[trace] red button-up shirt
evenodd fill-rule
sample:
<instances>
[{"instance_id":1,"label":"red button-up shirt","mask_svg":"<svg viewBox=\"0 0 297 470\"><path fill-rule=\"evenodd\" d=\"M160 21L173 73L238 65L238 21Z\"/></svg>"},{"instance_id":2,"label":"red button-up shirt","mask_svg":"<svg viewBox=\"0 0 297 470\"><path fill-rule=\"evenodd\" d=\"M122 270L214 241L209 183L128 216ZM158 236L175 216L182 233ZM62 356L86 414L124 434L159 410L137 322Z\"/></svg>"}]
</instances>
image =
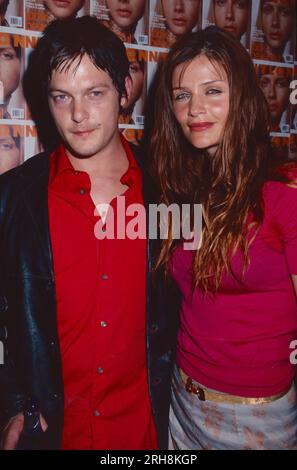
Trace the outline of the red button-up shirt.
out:
<instances>
[{"instance_id":1,"label":"red button-up shirt","mask_svg":"<svg viewBox=\"0 0 297 470\"><path fill-rule=\"evenodd\" d=\"M62 145L50 157L50 173L48 193L49 217L57 300L57 312L58 330L61 352L65 401L62 449L157 449L157 442L148 389L145 343L145 293L146 239L111 239L98 240L94 234L94 227L99 218L90 194L91 186L89 175L84 171L75 171ZM125 204L143 203L141 191L141 172L126 141L122 139L129 163L129 168L120 181L129 188L124 192ZM115 209L117 197L110 203Z\"/></svg>"}]
</instances>

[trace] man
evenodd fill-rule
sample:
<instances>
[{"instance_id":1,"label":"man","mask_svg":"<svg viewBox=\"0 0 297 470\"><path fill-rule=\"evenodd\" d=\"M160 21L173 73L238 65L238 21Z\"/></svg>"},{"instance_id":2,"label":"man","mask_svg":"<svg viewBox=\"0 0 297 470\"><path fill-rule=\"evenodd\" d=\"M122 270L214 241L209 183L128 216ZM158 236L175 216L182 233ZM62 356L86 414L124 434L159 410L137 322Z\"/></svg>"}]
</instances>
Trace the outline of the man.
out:
<instances>
[{"instance_id":1,"label":"man","mask_svg":"<svg viewBox=\"0 0 297 470\"><path fill-rule=\"evenodd\" d=\"M153 282L152 278L153 248L152 241L143 239L97 239L93 231L100 217L96 207L107 203L116 211L117 196L122 196L126 205L148 203L149 183L127 142L119 135L117 124L120 108L126 104L130 91L129 64L122 41L94 18L86 17L57 20L47 27L31 57L24 81L24 89L34 117L39 117L39 129L46 124L54 150L31 158L21 166L0 177L0 245L1 267L0 277L2 321L7 330L7 357L0 373L0 398L5 422L2 441L3 449L14 449L17 443L24 424L23 409L29 398L40 411L40 448L85 449L152 449L166 447L171 363L171 340L175 333L174 310L171 306L166 319L166 290L158 283L162 296L152 296Z\"/></svg>"}]
</instances>

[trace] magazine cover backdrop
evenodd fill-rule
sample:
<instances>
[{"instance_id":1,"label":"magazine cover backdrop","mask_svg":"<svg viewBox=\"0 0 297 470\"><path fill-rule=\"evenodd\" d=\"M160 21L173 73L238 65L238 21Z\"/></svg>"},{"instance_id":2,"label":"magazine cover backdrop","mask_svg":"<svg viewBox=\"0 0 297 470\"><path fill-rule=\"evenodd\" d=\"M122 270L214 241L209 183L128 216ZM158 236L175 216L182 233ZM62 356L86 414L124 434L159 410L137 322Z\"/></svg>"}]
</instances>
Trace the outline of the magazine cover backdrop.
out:
<instances>
[{"instance_id":1,"label":"magazine cover backdrop","mask_svg":"<svg viewBox=\"0 0 297 470\"><path fill-rule=\"evenodd\" d=\"M268 102L272 120L271 135L272 143L284 157L297 158L297 105L293 103L294 82L297 78L296 37L296 0L96 0L0 0L0 174L17 165L42 150L38 141L36 130L22 94L21 79L27 64L29 55L46 25L54 19L72 16L94 15L106 26L116 33L125 44L130 64L130 72L133 84L133 91L127 107L120 116L119 127L129 141L138 144L142 137L144 124L144 111L149 88L157 69L158 61L165 59L169 48L181 35L214 24L224 29L237 38L249 52L253 60L260 85Z\"/></svg>"}]
</instances>

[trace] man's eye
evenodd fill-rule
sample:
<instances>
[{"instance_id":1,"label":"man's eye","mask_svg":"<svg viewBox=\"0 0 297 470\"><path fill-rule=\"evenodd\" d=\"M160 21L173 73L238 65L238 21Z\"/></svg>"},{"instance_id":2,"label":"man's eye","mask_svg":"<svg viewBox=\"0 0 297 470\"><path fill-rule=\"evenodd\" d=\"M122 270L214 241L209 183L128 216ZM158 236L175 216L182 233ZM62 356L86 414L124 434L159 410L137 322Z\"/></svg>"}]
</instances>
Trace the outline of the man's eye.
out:
<instances>
[{"instance_id":1,"label":"man's eye","mask_svg":"<svg viewBox=\"0 0 297 470\"><path fill-rule=\"evenodd\" d=\"M55 103L62 103L67 102L67 101L69 97L66 95L53 95L52 98L53 99Z\"/></svg>"},{"instance_id":2,"label":"man's eye","mask_svg":"<svg viewBox=\"0 0 297 470\"><path fill-rule=\"evenodd\" d=\"M93 97L98 97L102 95L103 94L102 91L93 91L89 94Z\"/></svg>"}]
</instances>

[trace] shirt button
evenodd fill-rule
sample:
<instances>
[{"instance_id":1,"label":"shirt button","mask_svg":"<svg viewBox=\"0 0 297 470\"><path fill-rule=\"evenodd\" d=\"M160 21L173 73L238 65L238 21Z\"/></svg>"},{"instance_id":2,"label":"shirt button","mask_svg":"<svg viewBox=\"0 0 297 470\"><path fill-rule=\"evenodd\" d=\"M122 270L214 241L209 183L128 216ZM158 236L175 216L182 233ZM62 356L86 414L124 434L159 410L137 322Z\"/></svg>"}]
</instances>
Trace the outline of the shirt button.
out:
<instances>
[{"instance_id":1,"label":"shirt button","mask_svg":"<svg viewBox=\"0 0 297 470\"><path fill-rule=\"evenodd\" d=\"M106 274L104 274L101 276L102 280L107 280L108 279L108 275Z\"/></svg>"},{"instance_id":2,"label":"shirt button","mask_svg":"<svg viewBox=\"0 0 297 470\"><path fill-rule=\"evenodd\" d=\"M101 321L100 324L102 328L105 328L107 325L108 324L104 321Z\"/></svg>"},{"instance_id":3,"label":"shirt button","mask_svg":"<svg viewBox=\"0 0 297 470\"><path fill-rule=\"evenodd\" d=\"M86 189L80 189L79 192L81 195L84 195L86 191L84 190Z\"/></svg>"},{"instance_id":4,"label":"shirt button","mask_svg":"<svg viewBox=\"0 0 297 470\"><path fill-rule=\"evenodd\" d=\"M99 374L102 374L103 372L103 368L101 367L100 366L97 370Z\"/></svg>"},{"instance_id":5,"label":"shirt button","mask_svg":"<svg viewBox=\"0 0 297 470\"><path fill-rule=\"evenodd\" d=\"M98 410L95 410L93 413L94 416L97 417L101 414L100 413Z\"/></svg>"},{"instance_id":6,"label":"shirt button","mask_svg":"<svg viewBox=\"0 0 297 470\"><path fill-rule=\"evenodd\" d=\"M79 171L75 171L74 174L77 175L79 174Z\"/></svg>"}]
</instances>

